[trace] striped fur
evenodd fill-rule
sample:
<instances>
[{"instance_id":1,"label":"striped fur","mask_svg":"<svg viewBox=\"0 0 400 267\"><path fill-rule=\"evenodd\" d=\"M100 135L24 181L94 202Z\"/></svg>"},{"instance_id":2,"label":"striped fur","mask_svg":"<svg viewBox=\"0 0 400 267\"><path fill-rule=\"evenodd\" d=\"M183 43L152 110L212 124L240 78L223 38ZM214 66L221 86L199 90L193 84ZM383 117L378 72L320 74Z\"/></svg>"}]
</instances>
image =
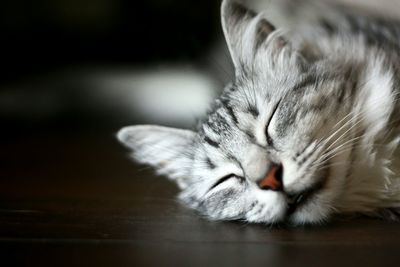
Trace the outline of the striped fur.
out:
<instances>
[{"instance_id":1,"label":"striped fur","mask_svg":"<svg viewBox=\"0 0 400 267\"><path fill-rule=\"evenodd\" d=\"M349 12L337 7L302 0L302 6L298 6L296 1L266 1L267 13L257 13L238 3L225 0L222 5L222 24L235 69L235 80L226 87L196 131L172 129L158 126L131 126L119 131L118 138L133 150L133 157L140 162L154 166L157 171L176 181L182 190L180 197L184 203L213 219L238 220L267 223L288 221L298 224L322 222L338 213L361 213L372 215L393 217L400 205L400 183L397 159L399 135L399 69L400 23ZM273 164L283 164L283 191L261 190L256 183L264 177ZM272 10L280 11L283 18L291 18L296 21L275 26L266 18ZM299 10L305 10L313 15L305 18ZM291 204L294 196L298 196L296 205Z\"/></svg>"}]
</instances>

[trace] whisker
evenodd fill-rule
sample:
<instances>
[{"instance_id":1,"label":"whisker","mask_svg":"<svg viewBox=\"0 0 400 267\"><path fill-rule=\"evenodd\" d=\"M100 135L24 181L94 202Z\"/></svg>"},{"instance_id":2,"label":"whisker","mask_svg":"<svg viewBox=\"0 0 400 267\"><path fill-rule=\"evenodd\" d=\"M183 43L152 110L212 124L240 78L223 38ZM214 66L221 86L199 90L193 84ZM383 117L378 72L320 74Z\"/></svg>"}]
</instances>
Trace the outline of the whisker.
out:
<instances>
[{"instance_id":1,"label":"whisker","mask_svg":"<svg viewBox=\"0 0 400 267\"><path fill-rule=\"evenodd\" d=\"M339 154L344 152L348 150L348 149L352 149L357 143L361 141L361 137L362 138L366 135L362 135L351 139L343 143L332 150L329 151L321 155L320 159L312 164L312 165L317 166L321 165L325 163L331 159Z\"/></svg>"},{"instance_id":2,"label":"whisker","mask_svg":"<svg viewBox=\"0 0 400 267\"><path fill-rule=\"evenodd\" d=\"M312 165L313 168L317 168L322 166L326 166L324 164L328 162L333 158L340 154L348 151L352 149L352 147L347 147L343 149L339 152L333 155L332 155L324 160L325 161L320 162L317 164Z\"/></svg>"},{"instance_id":3,"label":"whisker","mask_svg":"<svg viewBox=\"0 0 400 267\"><path fill-rule=\"evenodd\" d=\"M338 137L337 136L336 140L331 143L326 149L328 150L333 146L342 138L348 133L356 127L362 120L363 119L359 118L358 117L360 114L358 114L357 117L356 117L351 118L348 123L347 123L343 126L347 126L347 124L350 124L356 121L351 127ZM335 132L339 132L343 127L341 127L340 129ZM355 120L359 119L358 120L358 121ZM328 141L329 143L329 140Z\"/></svg>"},{"instance_id":4,"label":"whisker","mask_svg":"<svg viewBox=\"0 0 400 267\"><path fill-rule=\"evenodd\" d=\"M340 122L341 123L350 116L353 115L351 112L344 117L331 128L334 129L334 128L339 126ZM327 139L331 138L338 130L340 130L340 128L336 130L330 135L329 135ZM351 120L348 120L344 125L348 123Z\"/></svg>"}]
</instances>

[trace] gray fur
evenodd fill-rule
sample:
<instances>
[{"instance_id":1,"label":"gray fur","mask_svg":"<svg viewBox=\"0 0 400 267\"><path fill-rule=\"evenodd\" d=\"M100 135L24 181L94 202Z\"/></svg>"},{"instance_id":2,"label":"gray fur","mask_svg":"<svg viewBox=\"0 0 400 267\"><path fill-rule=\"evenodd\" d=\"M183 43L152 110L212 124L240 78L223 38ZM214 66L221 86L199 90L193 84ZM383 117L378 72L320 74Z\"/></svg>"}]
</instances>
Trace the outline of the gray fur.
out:
<instances>
[{"instance_id":1,"label":"gray fur","mask_svg":"<svg viewBox=\"0 0 400 267\"><path fill-rule=\"evenodd\" d=\"M304 6L294 9L295 1L278 1L277 10L291 10L293 18L299 17L295 10L308 9L315 16L311 22L300 17L298 22L282 31L271 24L262 12L258 14L235 2L225 0L222 5L222 25L235 68L235 80L225 88L195 132L150 126L135 126L126 128L119 133L118 138L134 151L134 157L140 162L154 166L159 172L176 181L182 190L180 200L213 219L238 219L252 222L273 223L288 220L298 224L322 222L335 213L360 213L393 216L394 212L381 212L387 208L394 210L400 206L400 187L395 156L399 137L398 124L399 57L400 23L346 12L340 8L331 6L322 7L309 1L302 1ZM277 192L258 188L257 182L265 176L274 164L283 164L283 191ZM293 206L293 201L298 201L298 206ZM329 12L327 17L321 10ZM275 4L270 3L271 10Z\"/></svg>"}]
</instances>

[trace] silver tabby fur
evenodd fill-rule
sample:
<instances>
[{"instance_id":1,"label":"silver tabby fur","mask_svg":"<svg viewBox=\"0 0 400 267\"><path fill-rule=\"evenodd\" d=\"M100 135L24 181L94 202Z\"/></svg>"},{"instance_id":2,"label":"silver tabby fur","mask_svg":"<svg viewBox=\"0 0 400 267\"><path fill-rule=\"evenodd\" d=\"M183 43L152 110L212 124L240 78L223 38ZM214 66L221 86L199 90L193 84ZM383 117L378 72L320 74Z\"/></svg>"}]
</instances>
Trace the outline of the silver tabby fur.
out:
<instances>
[{"instance_id":1,"label":"silver tabby fur","mask_svg":"<svg viewBox=\"0 0 400 267\"><path fill-rule=\"evenodd\" d=\"M236 2L224 1L222 5L222 26L235 69L235 80L226 87L196 131L146 125L125 127L118 134L119 140L132 149L134 158L139 162L153 166L160 173L175 181L182 190L179 197L186 204L212 219L225 220L240 220L259 223L273 223L287 221L299 224L322 222L337 213L357 213L393 217L400 206L400 185L397 150L399 139L399 109L400 23L346 11L338 7L305 1L288 1L267 1L264 12L257 13ZM273 163L283 165L283 191L261 190L256 183L264 177ZM306 199L289 208L290 196L306 195ZM279 25L277 29L271 23L268 16Z\"/></svg>"}]
</instances>

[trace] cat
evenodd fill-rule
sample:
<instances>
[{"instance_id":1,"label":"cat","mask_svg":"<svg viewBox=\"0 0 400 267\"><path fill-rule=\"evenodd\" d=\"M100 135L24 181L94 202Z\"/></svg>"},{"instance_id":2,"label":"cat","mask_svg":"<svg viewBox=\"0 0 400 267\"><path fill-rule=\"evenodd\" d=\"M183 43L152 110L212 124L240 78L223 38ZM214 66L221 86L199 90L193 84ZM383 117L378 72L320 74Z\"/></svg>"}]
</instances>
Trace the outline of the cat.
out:
<instances>
[{"instance_id":1,"label":"cat","mask_svg":"<svg viewBox=\"0 0 400 267\"><path fill-rule=\"evenodd\" d=\"M301 13L294 11L293 1L284 1L292 4L287 18L300 17L298 24L294 23L291 29L277 28L269 20L265 12L258 13L235 1L224 0L221 9L222 27L235 70L235 78L215 101L205 119L201 121L196 131L151 125L124 126L117 134L118 139L130 149L135 160L154 167L160 175L166 175L180 187L179 200L213 220L240 220L252 223L270 224L288 222L298 225L323 223L338 214L354 213L395 218L400 206L400 182L398 166L399 120L400 23L349 12L336 6L326 6L326 12L319 16L301 17Z\"/></svg>"}]
</instances>

